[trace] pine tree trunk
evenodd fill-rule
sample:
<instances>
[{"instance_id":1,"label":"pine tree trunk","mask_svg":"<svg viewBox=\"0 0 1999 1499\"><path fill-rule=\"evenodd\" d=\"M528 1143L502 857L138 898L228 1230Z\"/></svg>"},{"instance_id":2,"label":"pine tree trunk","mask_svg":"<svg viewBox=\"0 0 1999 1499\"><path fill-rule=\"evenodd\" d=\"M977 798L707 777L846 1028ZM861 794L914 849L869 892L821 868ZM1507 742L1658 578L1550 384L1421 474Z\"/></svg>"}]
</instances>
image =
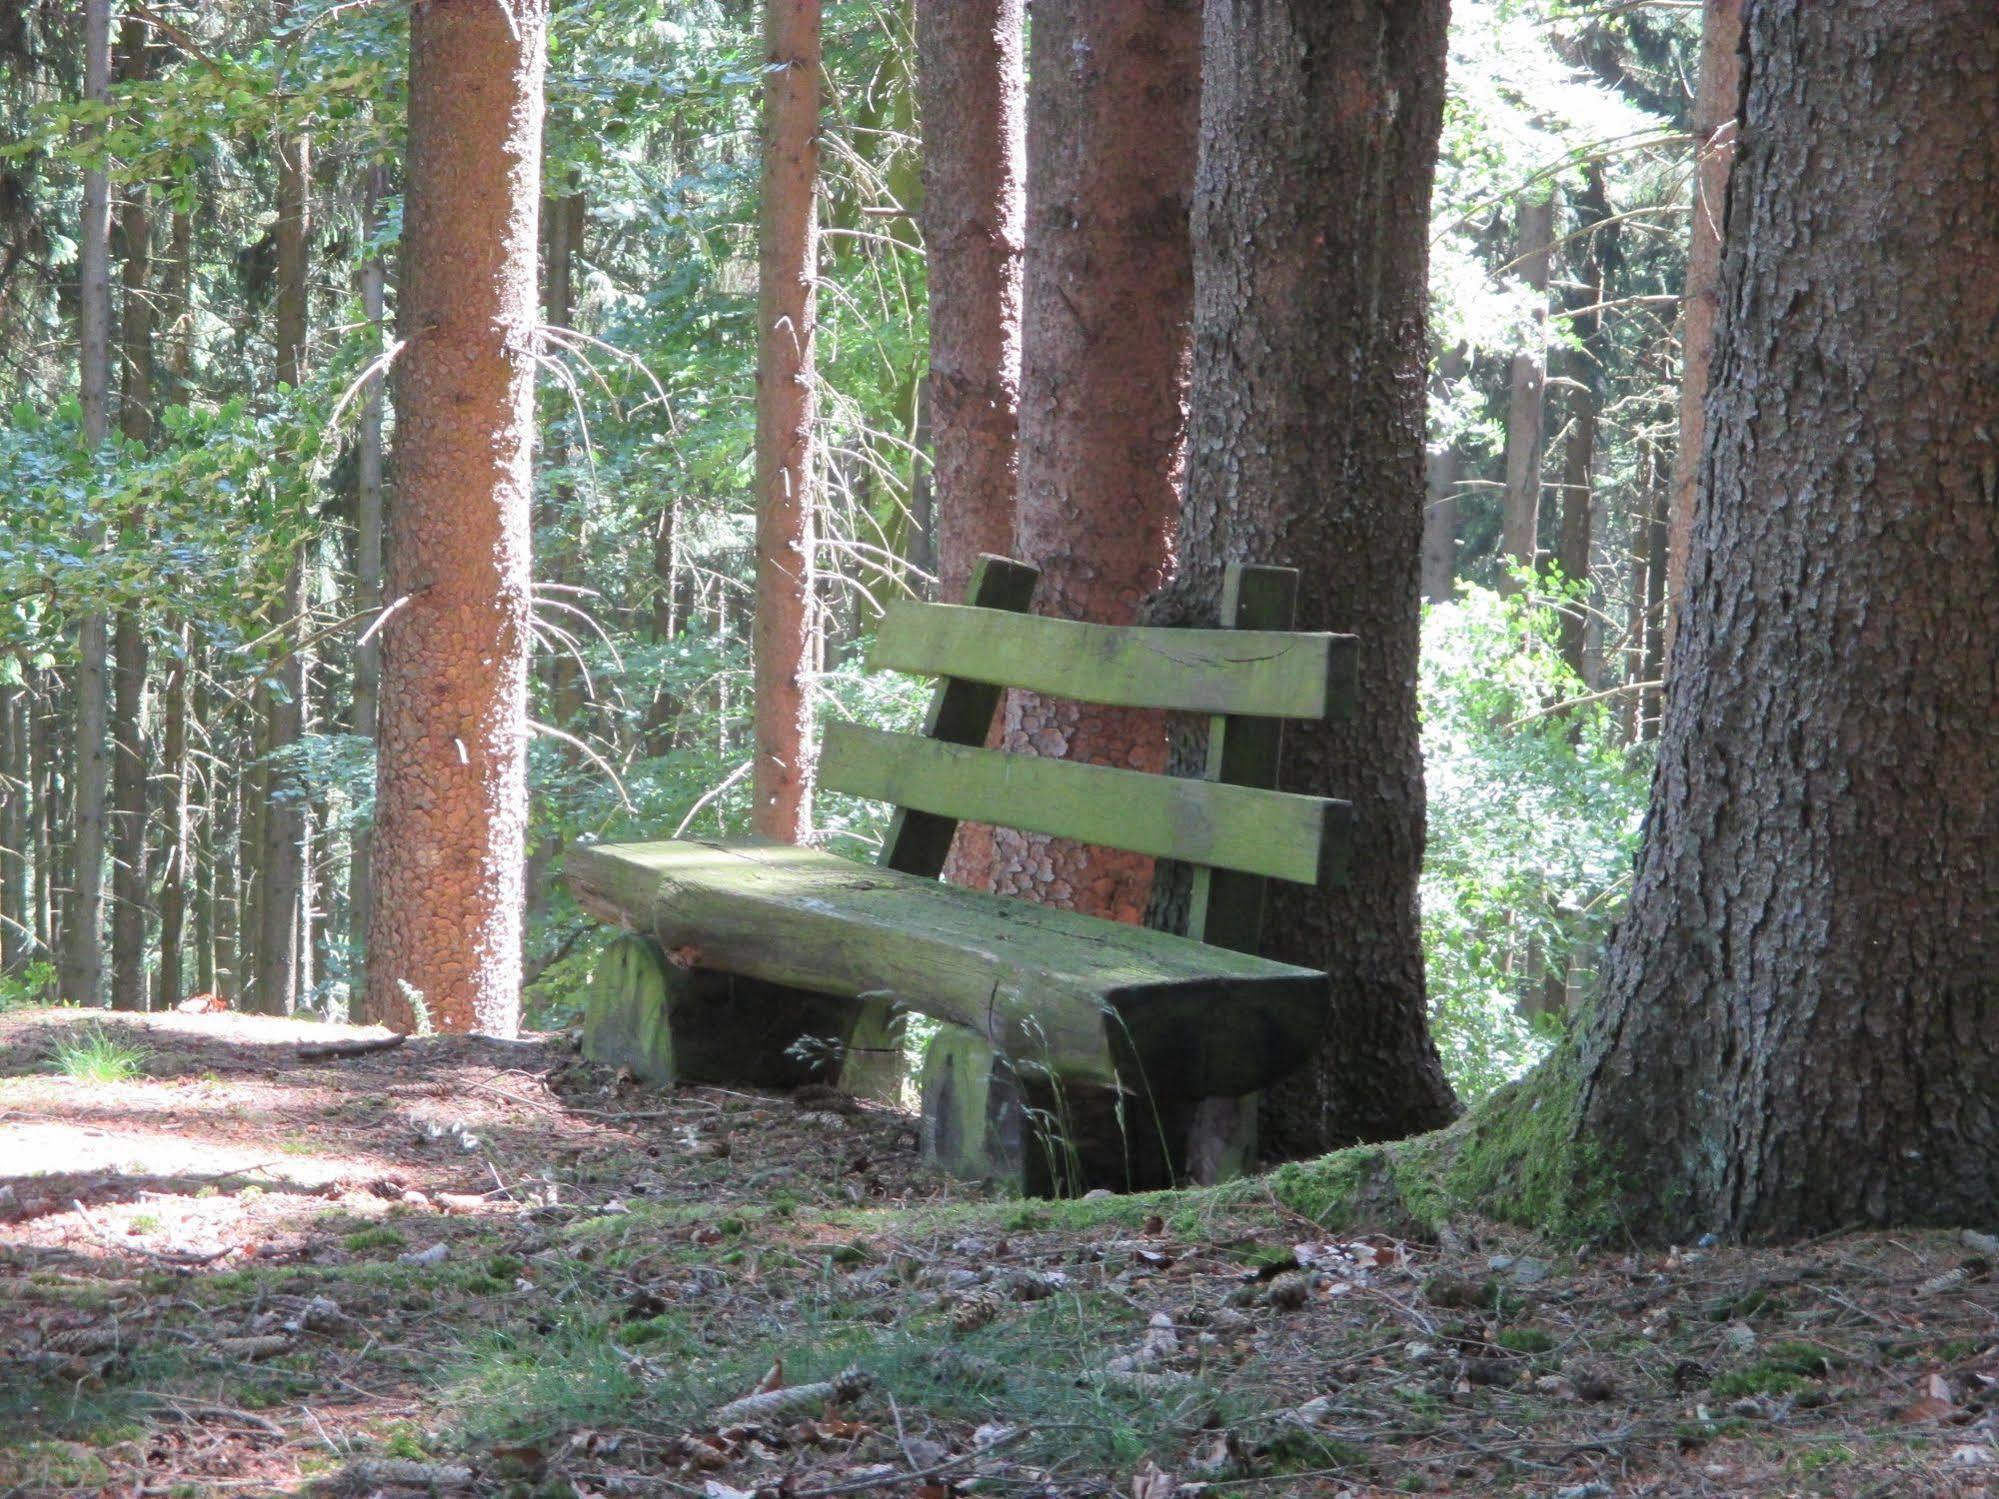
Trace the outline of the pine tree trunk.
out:
<instances>
[{"instance_id":1,"label":"pine tree trunk","mask_svg":"<svg viewBox=\"0 0 1999 1499\"><path fill-rule=\"evenodd\" d=\"M1103 623L1130 624L1166 575L1184 460L1192 285L1188 222L1199 119L1199 0L1137 0L1113 6L1046 0L1035 9L1027 116L1028 160L1015 554L1041 569L1036 612ZM993 889L1092 914L1136 922L1145 910L1154 872L1149 858L999 829L994 836ZM1013 693L1005 710L1005 744L1012 750L1159 772L1168 754L1161 714L1080 705Z\"/></svg>"},{"instance_id":2,"label":"pine tree trunk","mask_svg":"<svg viewBox=\"0 0 1999 1499\"><path fill-rule=\"evenodd\" d=\"M1446 0L1375 0L1330 11L1307 0L1207 0L1199 187L1193 217L1196 282L1193 423L1176 587L1195 622L1213 622L1227 561L1279 563L1301 569L1297 628L1356 632L1360 643L1360 706L1350 721L1286 726L1281 783L1286 790L1350 798L1356 819L1350 884L1322 890L1273 883L1263 930L1269 954L1330 971L1334 1011L1328 1041L1309 1067L1264 1096L1264 1153L1296 1157L1354 1141L1397 1137L1446 1122L1456 1109L1427 1030L1416 890L1424 843L1424 795L1416 700L1424 463L1428 209L1444 100Z\"/></svg>"},{"instance_id":3,"label":"pine tree trunk","mask_svg":"<svg viewBox=\"0 0 1999 1499\"><path fill-rule=\"evenodd\" d=\"M384 491L383 451L384 379L378 372L363 385L357 422L356 607L372 626L382 606ZM358 828L352 840L349 876L349 949L363 966L371 897L372 823ZM380 673L380 635L369 634L355 653L351 732L373 742L377 738ZM382 256L369 256L358 269L362 310L371 327L370 346L376 357L385 345L385 300L387 268ZM364 193L364 224L371 239L379 226L380 204L387 187L385 169L372 167Z\"/></svg>"},{"instance_id":4,"label":"pine tree trunk","mask_svg":"<svg viewBox=\"0 0 1999 1499\"><path fill-rule=\"evenodd\" d=\"M303 639L308 628L306 543L300 542L289 561L279 610L284 629L275 647L283 654L269 674L265 693L266 741L257 879L259 916L252 1007L265 1014L289 1014L300 999L298 951L306 936L303 907L307 804L303 790L269 758L282 756L300 744L304 730L306 679ZM310 221L310 144L303 135L280 141L275 234L277 257L276 331L277 379L295 388L302 383L308 318L308 260Z\"/></svg>"},{"instance_id":5,"label":"pine tree trunk","mask_svg":"<svg viewBox=\"0 0 1999 1499\"><path fill-rule=\"evenodd\" d=\"M1462 455L1456 444L1441 434L1431 443L1426 454L1426 500L1422 541L1421 588L1423 599L1432 604L1448 603L1455 595L1458 522L1457 492L1462 470ZM1441 355L1432 392L1438 395L1465 375L1468 349L1461 343Z\"/></svg>"},{"instance_id":6,"label":"pine tree trunk","mask_svg":"<svg viewBox=\"0 0 1999 1499\"><path fill-rule=\"evenodd\" d=\"M1025 229L1025 89L1023 0L916 0L917 93L923 129L923 235L927 253L931 314L928 395L936 499L940 598L961 603L977 555L1012 550L1016 493L1021 359L1022 248Z\"/></svg>"},{"instance_id":7,"label":"pine tree trunk","mask_svg":"<svg viewBox=\"0 0 1999 1499\"><path fill-rule=\"evenodd\" d=\"M1859 1224L1987 1224L1999 1184L1999 660L1999 387L1991 341L1999 320L1999 69L1999 12L1983 0L1883 0L1864 8L1763 0L1745 16L1746 89L1724 255L1721 307L1681 621L1645 841L1582 1058L1582 1125L1632 1191L1632 1227L1655 1236L1787 1237Z\"/></svg>"},{"instance_id":8,"label":"pine tree trunk","mask_svg":"<svg viewBox=\"0 0 1999 1499\"><path fill-rule=\"evenodd\" d=\"M396 503L390 516L388 593L398 609L383 630L379 749L366 1014L407 1031L426 1013L436 1029L512 1035L519 1027L526 820L527 685L531 632L531 528L538 216L547 0L436 0L411 14L409 140L400 318L406 341L397 368Z\"/></svg>"},{"instance_id":9,"label":"pine tree trunk","mask_svg":"<svg viewBox=\"0 0 1999 1499\"><path fill-rule=\"evenodd\" d=\"M111 1003L114 1008L141 1011L150 1008L146 967L150 896L148 864L148 790L152 756L145 716L149 648L144 622L136 606L119 609L113 630L112 823ZM125 439L142 444L150 442L153 426L153 330L149 194L143 183L126 186L120 233L123 241L120 430ZM120 30L119 80L140 81L146 76L147 27L129 16ZM126 524L143 526L143 517L128 516Z\"/></svg>"},{"instance_id":10,"label":"pine tree trunk","mask_svg":"<svg viewBox=\"0 0 1999 1499\"><path fill-rule=\"evenodd\" d=\"M1545 392L1547 360L1545 328L1553 225L1553 198L1549 196L1520 200L1514 272L1534 300L1531 341L1513 357L1505 461L1505 479L1501 539L1502 557L1510 566L1533 565L1537 561L1543 462L1546 437Z\"/></svg>"},{"instance_id":11,"label":"pine tree trunk","mask_svg":"<svg viewBox=\"0 0 1999 1499\"><path fill-rule=\"evenodd\" d=\"M31 837L28 816L32 774L29 754L28 693L19 682L0 682L0 974L16 976L24 969L33 951L34 938L29 895L29 849Z\"/></svg>"},{"instance_id":12,"label":"pine tree trunk","mask_svg":"<svg viewBox=\"0 0 1999 1499\"><path fill-rule=\"evenodd\" d=\"M1569 330L1578 343L1567 352L1564 393L1567 419L1556 561L1564 582L1581 590L1581 596L1560 617L1560 655L1579 681L1587 682L1586 647L1592 543L1592 514L1602 382L1610 354L1604 311L1607 266L1615 260L1615 229L1602 227L1609 214L1602 169L1595 165L1585 171L1585 186L1576 199L1578 239L1573 240L1571 286L1565 298L1570 312Z\"/></svg>"},{"instance_id":13,"label":"pine tree trunk","mask_svg":"<svg viewBox=\"0 0 1999 1499\"><path fill-rule=\"evenodd\" d=\"M166 818L166 852L160 888L160 960L158 1008L171 1011L185 995L183 945L192 844L191 807L192 772L188 752L188 719L191 697L192 631L184 620L178 625L176 646L164 685L163 765L167 787Z\"/></svg>"},{"instance_id":14,"label":"pine tree trunk","mask_svg":"<svg viewBox=\"0 0 1999 1499\"><path fill-rule=\"evenodd\" d=\"M101 1003L103 995L103 880L107 767L109 625L102 610L86 614L79 625L75 685L73 816L69 889L63 901L61 998L89 1007ZM109 256L110 196L107 172L99 168L85 171L79 246L80 387L85 445L96 453L109 434L110 286ZM101 104L108 101L110 74L110 0L85 0L84 99ZM104 542L101 521L82 537L84 549L94 550Z\"/></svg>"},{"instance_id":15,"label":"pine tree trunk","mask_svg":"<svg viewBox=\"0 0 1999 1499\"><path fill-rule=\"evenodd\" d=\"M1692 529L1698 471L1704 435L1704 405L1715 338L1721 260L1728 201L1730 170L1737 140L1733 127L1740 101L1742 72L1739 48L1744 0L1706 0L1693 124L1696 155L1691 228L1682 315L1679 443L1674 468L1665 575L1665 650L1669 656L1684 589L1687 551Z\"/></svg>"},{"instance_id":16,"label":"pine tree trunk","mask_svg":"<svg viewBox=\"0 0 1999 1499\"><path fill-rule=\"evenodd\" d=\"M31 817L34 843L32 879L36 946L62 962L58 949L65 929L60 908L58 868L63 847L60 754L56 744L59 718L57 677L50 671L36 666L30 672L29 753L33 789Z\"/></svg>"},{"instance_id":17,"label":"pine tree trunk","mask_svg":"<svg viewBox=\"0 0 1999 1499\"><path fill-rule=\"evenodd\" d=\"M759 252L756 471L756 609L753 627L754 735L752 826L758 836L788 843L803 843L811 833L811 700L816 480L813 448L817 259L816 190L818 174L821 82L821 0L765 0L765 73Z\"/></svg>"}]
</instances>

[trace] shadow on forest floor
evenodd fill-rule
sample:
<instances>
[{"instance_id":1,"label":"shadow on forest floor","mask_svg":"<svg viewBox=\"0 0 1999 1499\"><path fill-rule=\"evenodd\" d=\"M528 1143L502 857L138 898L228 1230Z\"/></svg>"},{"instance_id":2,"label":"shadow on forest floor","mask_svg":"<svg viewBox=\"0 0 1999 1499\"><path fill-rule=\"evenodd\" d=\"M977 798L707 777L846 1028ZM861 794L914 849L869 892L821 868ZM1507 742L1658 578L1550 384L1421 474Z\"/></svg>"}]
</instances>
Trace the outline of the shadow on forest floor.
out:
<instances>
[{"instance_id":1,"label":"shadow on forest floor","mask_svg":"<svg viewBox=\"0 0 1999 1499\"><path fill-rule=\"evenodd\" d=\"M1284 1208L1267 1186L1071 1203L994 1202L921 1166L911 1119L869 1106L704 1088L645 1093L578 1059L560 1036L516 1044L443 1037L348 1061L302 1062L295 1046L346 1030L244 1016L93 1017L37 1010L0 1015L0 1495L482 1492L574 1495L1129 1494L1148 1499L1198 1492L1529 1494L1985 1494L1998 1474L1999 1296L1977 1235L1848 1236L1785 1251L1567 1252L1482 1223L1462 1223L1438 1245L1324 1230ZM90 1081L59 1071L58 1042L101 1024L134 1055L122 1080Z\"/></svg>"}]
</instances>

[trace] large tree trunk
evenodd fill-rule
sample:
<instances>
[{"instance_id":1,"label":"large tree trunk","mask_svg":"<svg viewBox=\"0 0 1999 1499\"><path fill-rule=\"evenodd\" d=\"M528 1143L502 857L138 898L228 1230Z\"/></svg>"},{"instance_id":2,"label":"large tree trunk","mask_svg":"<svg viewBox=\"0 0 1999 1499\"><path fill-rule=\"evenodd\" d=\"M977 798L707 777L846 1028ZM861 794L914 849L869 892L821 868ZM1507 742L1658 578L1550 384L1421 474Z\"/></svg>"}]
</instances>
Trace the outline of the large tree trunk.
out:
<instances>
[{"instance_id":1,"label":"large tree trunk","mask_svg":"<svg viewBox=\"0 0 1999 1499\"><path fill-rule=\"evenodd\" d=\"M1590 599L1593 506L1601 393L1611 352L1604 310L1608 268L1616 262L1616 227L1604 227L1609 214L1602 168L1594 165L1586 170L1584 190L1576 197L1578 239L1572 241L1570 286L1565 297L1575 344L1565 359L1567 379L1564 389L1567 418L1556 561L1564 582L1581 590L1580 598L1563 609L1559 625L1561 657L1579 681L1587 682L1586 646Z\"/></svg>"},{"instance_id":2,"label":"large tree trunk","mask_svg":"<svg viewBox=\"0 0 1999 1499\"><path fill-rule=\"evenodd\" d=\"M304 639L307 629L306 543L300 542L289 561L280 606L279 660L270 672L260 696L266 719L257 882L258 929L252 1007L265 1014L287 1014L299 1003L299 950L310 939L304 906L307 801L302 790L269 759L292 750L303 737L306 683ZM278 277L275 336L278 379L295 388L302 382L308 317L308 259L311 169L309 140L300 134L280 141L275 234Z\"/></svg>"},{"instance_id":3,"label":"large tree trunk","mask_svg":"<svg viewBox=\"0 0 1999 1499\"><path fill-rule=\"evenodd\" d=\"M368 632L382 607L384 496L383 446L384 378L378 372L364 383L357 424L356 609L368 619L355 658L351 732L372 741L377 737L380 676L380 635ZM372 896L372 824L357 829L352 842L349 879L350 945L365 966L365 941ZM384 318L387 265L380 255L371 255L361 263L358 275L363 316L370 323L370 348L377 356L386 343ZM364 225L371 238L379 226L380 201L386 189L385 169L372 167L364 193Z\"/></svg>"},{"instance_id":4,"label":"large tree trunk","mask_svg":"<svg viewBox=\"0 0 1999 1499\"><path fill-rule=\"evenodd\" d=\"M753 629L754 732L752 826L758 836L790 843L804 842L811 831L811 696L815 502L814 409L817 255L816 191L818 172L821 81L820 0L765 0L765 58L759 259L756 454L756 608Z\"/></svg>"},{"instance_id":5,"label":"large tree trunk","mask_svg":"<svg viewBox=\"0 0 1999 1499\"><path fill-rule=\"evenodd\" d=\"M108 620L101 611L86 615L79 624L75 692L74 806L70 888L63 900L61 998L80 1005L98 1005L103 989L102 937L108 695ZM110 277L109 268L110 193L107 172L98 168L85 171L79 251L80 390L85 444L94 454L109 434ZM110 62L110 0L85 0L84 99L101 104L109 102ZM81 538L87 550L101 545L104 531L100 522Z\"/></svg>"},{"instance_id":6,"label":"large tree trunk","mask_svg":"<svg viewBox=\"0 0 1999 1499\"><path fill-rule=\"evenodd\" d=\"M1855 1224L1987 1223L1999 1188L1999 590L1999 390L1991 341L1999 320L1999 69L1999 12L1983 0L1882 0L1866 8L1761 0L1745 16L1747 83L1724 259L1720 322L1681 622L1645 842L1582 1058L1582 1125L1632 1192L1633 1227L1659 1235L1791 1236Z\"/></svg>"},{"instance_id":7,"label":"large tree trunk","mask_svg":"<svg viewBox=\"0 0 1999 1499\"><path fill-rule=\"evenodd\" d=\"M148 865L148 790L152 750L145 720L148 643L144 621L138 608L127 604L117 612L113 634L112 823L111 1003L114 1008L141 1011L150 1008L146 965L150 896ZM120 431L125 438L140 445L149 442L153 431L153 323L151 280L151 218L146 185L133 182L125 190L121 227L124 255L122 270ZM141 80L147 75L147 27L129 16L120 30L119 81ZM127 524L143 525L143 517L127 516Z\"/></svg>"},{"instance_id":8,"label":"large tree trunk","mask_svg":"<svg viewBox=\"0 0 1999 1499\"><path fill-rule=\"evenodd\" d=\"M393 616L383 630L377 806L366 1012L401 1029L415 1028L423 1009L437 1030L514 1034L519 1020L526 819L526 718L531 616L531 527L538 194L548 0L434 0L411 14L408 172L400 317L406 341L398 366L396 476L387 559Z\"/></svg>"},{"instance_id":9,"label":"large tree trunk","mask_svg":"<svg viewBox=\"0 0 1999 1499\"><path fill-rule=\"evenodd\" d=\"M1286 727L1281 785L1286 790L1351 798L1356 812L1352 883L1335 889L1271 886L1264 932L1268 955L1331 971L1334 1015L1327 1043L1309 1067L1265 1096L1265 1153L1298 1156L1353 1141L1396 1137L1446 1122L1456 1109L1427 1029L1416 892L1424 841L1424 792L1417 720L1418 584L1424 498L1424 376L1428 214L1444 93L1447 0L1375 0L1330 11L1306 0L1208 0L1200 170L1194 217L1196 293L1193 418L1178 584L1195 619L1212 622L1227 561L1286 563L1301 569L1298 629L1356 631L1360 642L1360 708L1351 720Z\"/></svg>"},{"instance_id":10,"label":"large tree trunk","mask_svg":"<svg viewBox=\"0 0 1999 1499\"><path fill-rule=\"evenodd\" d=\"M977 556L1011 551L1014 527L1021 359L1022 247L1025 229L1025 93L1023 0L916 0L917 90L923 129L923 235L927 252L931 314L928 394L935 478L940 598L961 603Z\"/></svg>"},{"instance_id":11,"label":"large tree trunk","mask_svg":"<svg viewBox=\"0 0 1999 1499\"><path fill-rule=\"evenodd\" d=\"M1543 461L1546 442L1545 394L1547 358L1545 329L1553 227L1553 198L1543 187L1544 196L1523 198L1519 203L1515 272L1533 300L1532 329L1528 344L1514 354L1511 371L1501 538L1502 557L1509 566L1532 566L1537 560Z\"/></svg>"},{"instance_id":12,"label":"large tree trunk","mask_svg":"<svg viewBox=\"0 0 1999 1499\"><path fill-rule=\"evenodd\" d=\"M1704 436L1704 404L1715 337L1722 249L1742 77L1739 49L1744 0L1706 0L1693 126L1696 155L1689 254L1683 298L1679 441L1673 477L1665 572L1665 647L1669 654L1684 591L1687 552L1692 529L1697 477Z\"/></svg>"},{"instance_id":13,"label":"large tree trunk","mask_svg":"<svg viewBox=\"0 0 1999 1499\"><path fill-rule=\"evenodd\" d=\"M1028 109L1028 183L1015 554L1042 570L1035 605L1038 612L1111 624L1131 624L1167 570L1184 457L1192 282L1188 222L1198 128L1200 16L1199 0L1135 0L1114 6L1062 0L1035 9ZM1096 915L1136 921L1144 913L1152 879L1151 859L1003 830L995 834L993 888ZM1014 692L1005 711L1005 743L1014 750L1155 771L1166 766L1166 732L1161 714L1063 703Z\"/></svg>"}]
</instances>

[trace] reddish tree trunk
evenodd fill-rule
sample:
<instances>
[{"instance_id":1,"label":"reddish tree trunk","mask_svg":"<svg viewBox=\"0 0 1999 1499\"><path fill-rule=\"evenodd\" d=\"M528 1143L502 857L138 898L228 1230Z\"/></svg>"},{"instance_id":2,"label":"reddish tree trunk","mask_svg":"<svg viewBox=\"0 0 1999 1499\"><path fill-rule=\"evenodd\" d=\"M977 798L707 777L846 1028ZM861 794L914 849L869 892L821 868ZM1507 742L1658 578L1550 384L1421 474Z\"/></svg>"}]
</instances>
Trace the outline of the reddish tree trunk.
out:
<instances>
[{"instance_id":1,"label":"reddish tree trunk","mask_svg":"<svg viewBox=\"0 0 1999 1499\"><path fill-rule=\"evenodd\" d=\"M758 298L756 612L753 628L754 733L752 827L759 836L791 843L805 842L811 831L811 676L814 658L813 637L815 467L813 449L817 255L816 193L820 126L820 0L765 0L766 56Z\"/></svg>"},{"instance_id":2,"label":"reddish tree trunk","mask_svg":"<svg viewBox=\"0 0 1999 1499\"><path fill-rule=\"evenodd\" d=\"M923 234L927 252L931 316L929 391L941 599L962 602L974 562L981 553L1007 554L1012 547L1018 462L1025 139L1024 0L917 0L918 93L923 130Z\"/></svg>"},{"instance_id":3,"label":"reddish tree trunk","mask_svg":"<svg viewBox=\"0 0 1999 1499\"><path fill-rule=\"evenodd\" d=\"M1200 7L1196 0L1135 0L1114 6L1067 1L1036 6L1028 110L1028 178L1016 555L1043 570L1035 606L1040 613L1127 625L1164 579L1177 512L1184 450L1192 288L1188 219L1198 127ZM1133 922L1143 914L1151 884L1151 860L1003 830L996 835L993 889ZM1005 742L1014 750L1157 771L1166 765L1166 736L1161 715L1064 703L1015 692L1005 711Z\"/></svg>"},{"instance_id":4,"label":"reddish tree trunk","mask_svg":"<svg viewBox=\"0 0 1999 1499\"><path fill-rule=\"evenodd\" d=\"M1225 563L1234 560L1289 564L1301 570L1297 628L1358 633L1360 705L1351 720L1286 726L1282 772L1284 790L1349 798L1356 808L1351 883L1325 890L1273 883L1264 924L1267 952L1331 972L1333 1016L1326 1044L1308 1067L1266 1095L1262 1115L1266 1155L1304 1155L1354 1141L1397 1137L1448 1121L1455 1105L1427 1030L1416 893L1424 843L1424 791L1416 703L1424 459L1428 213L1444 99L1446 0L1372 0L1331 10L1307 0L1208 0L1200 174L1193 215L1196 279L1193 424L1177 593L1192 620L1213 622Z\"/></svg>"},{"instance_id":5,"label":"reddish tree trunk","mask_svg":"<svg viewBox=\"0 0 1999 1499\"><path fill-rule=\"evenodd\" d=\"M1715 338L1721 260L1742 75L1739 51L1744 0L1706 0L1693 126L1696 154L1691 235L1683 300L1679 443L1674 468L1665 573L1665 648L1670 653L1683 593L1704 427L1704 405Z\"/></svg>"},{"instance_id":6,"label":"reddish tree trunk","mask_svg":"<svg viewBox=\"0 0 1999 1499\"><path fill-rule=\"evenodd\" d=\"M409 135L401 321L406 342L397 366L396 502L390 522L388 591L395 613L383 630L377 810L367 992L368 1013L402 1029L414 1025L417 995L437 1029L511 1034L518 1028L526 823L526 717L531 605L531 528L537 220L547 0L434 0L411 13Z\"/></svg>"},{"instance_id":7,"label":"reddish tree trunk","mask_svg":"<svg viewBox=\"0 0 1999 1499\"><path fill-rule=\"evenodd\" d=\"M1763 0L1745 14L1746 88L1721 287L1721 313L1681 620L1645 840L1582 1056L1582 1124L1631 1193L1631 1226L1657 1236L1789 1236L1857 1224L1987 1223L1999 1189L1999 589L1999 386L1991 341L1999 320L1999 46L1999 12L1984 0L1880 0L1864 8Z\"/></svg>"}]
</instances>

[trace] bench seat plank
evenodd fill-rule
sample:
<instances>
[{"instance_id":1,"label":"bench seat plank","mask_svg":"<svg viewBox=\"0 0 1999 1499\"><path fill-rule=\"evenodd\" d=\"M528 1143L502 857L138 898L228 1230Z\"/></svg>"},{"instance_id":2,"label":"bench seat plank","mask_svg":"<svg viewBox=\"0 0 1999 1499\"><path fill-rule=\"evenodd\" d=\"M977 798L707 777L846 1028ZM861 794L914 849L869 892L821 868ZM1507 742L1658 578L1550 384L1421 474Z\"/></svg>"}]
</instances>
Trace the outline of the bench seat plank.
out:
<instances>
[{"instance_id":1,"label":"bench seat plank","mask_svg":"<svg viewBox=\"0 0 1999 1499\"><path fill-rule=\"evenodd\" d=\"M870 663L876 668L1017 687L1054 697L1118 706L1188 711L1206 714L1313 719L1344 715L1352 709L1357 668L1355 636L1256 629L1207 629L1106 625L959 605L898 601L890 603L878 628Z\"/></svg>"},{"instance_id":2,"label":"bench seat plank","mask_svg":"<svg viewBox=\"0 0 1999 1499\"><path fill-rule=\"evenodd\" d=\"M591 913L653 936L677 962L833 995L887 1000L984 1035L1023 1071L1043 1071L1062 1081L1166 1098L1238 1095L1265 1086L1306 1059L1328 1019L1327 982L1324 974L1166 934L857 864L818 850L755 843L682 841L572 847L566 881Z\"/></svg>"},{"instance_id":3,"label":"bench seat plank","mask_svg":"<svg viewBox=\"0 0 1999 1499\"><path fill-rule=\"evenodd\" d=\"M1350 819L1350 806L1335 800L952 744L844 723L827 727L820 764L820 782L830 789L966 821L995 824L1192 863L1309 884L1336 881L1344 875Z\"/></svg>"}]
</instances>

